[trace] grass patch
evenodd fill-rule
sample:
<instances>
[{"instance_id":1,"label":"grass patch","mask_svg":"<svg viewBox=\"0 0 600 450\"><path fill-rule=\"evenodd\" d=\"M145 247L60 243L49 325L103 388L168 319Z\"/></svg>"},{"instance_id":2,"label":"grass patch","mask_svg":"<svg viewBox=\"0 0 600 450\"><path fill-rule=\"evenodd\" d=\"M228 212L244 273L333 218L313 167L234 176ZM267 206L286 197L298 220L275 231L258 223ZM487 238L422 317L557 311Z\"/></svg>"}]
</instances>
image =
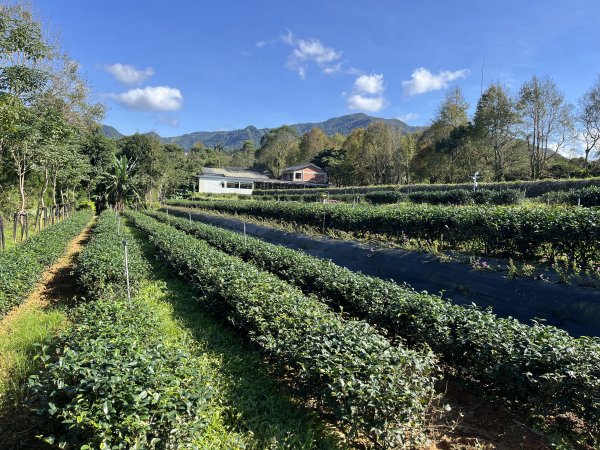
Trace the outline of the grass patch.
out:
<instances>
[{"instance_id":1,"label":"grass patch","mask_svg":"<svg viewBox=\"0 0 600 450\"><path fill-rule=\"evenodd\" d=\"M46 309L39 305L34 305L29 308L25 308L22 313L12 319L9 324L3 326L0 332L0 405L5 402L9 393L16 398L20 398L23 382L36 366L33 358L36 352L38 344L46 343L60 331L66 325L66 315L64 311L56 309Z\"/></svg>"}]
</instances>

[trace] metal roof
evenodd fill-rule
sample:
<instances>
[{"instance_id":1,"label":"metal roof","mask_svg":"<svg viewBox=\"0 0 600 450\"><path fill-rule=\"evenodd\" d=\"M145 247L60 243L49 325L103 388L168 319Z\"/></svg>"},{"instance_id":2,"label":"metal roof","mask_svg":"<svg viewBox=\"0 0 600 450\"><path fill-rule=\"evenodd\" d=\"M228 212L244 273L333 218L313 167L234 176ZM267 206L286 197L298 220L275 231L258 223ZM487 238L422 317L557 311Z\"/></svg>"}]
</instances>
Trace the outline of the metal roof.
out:
<instances>
[{"instance_id":1,"label":"metal roof","mask_svg":"<svg viewBox=\"0 0 600 450\"><path fill-rule=\"evenodd\" d=\"M196 176L199 177L204 175L214 177L228 177L243 178L261 180L270 180L271 178L268 174L263 171L239 168L213 168L203 167L200 174Z\"/></svg>"},{"instance_id":2,"label":"metal roof","mask_svg":"<svg viewBox=\"0 0 600 450\"><path fill-rule=\"evenodd\" d=\"M325 171L321 168L311 163L306 163L298 165L288 167L282 170L285 172L288 171L294 171L303 169L308 167L312 167L317 169L322 172L325 173Z\"/></svg>"}]
</instances>

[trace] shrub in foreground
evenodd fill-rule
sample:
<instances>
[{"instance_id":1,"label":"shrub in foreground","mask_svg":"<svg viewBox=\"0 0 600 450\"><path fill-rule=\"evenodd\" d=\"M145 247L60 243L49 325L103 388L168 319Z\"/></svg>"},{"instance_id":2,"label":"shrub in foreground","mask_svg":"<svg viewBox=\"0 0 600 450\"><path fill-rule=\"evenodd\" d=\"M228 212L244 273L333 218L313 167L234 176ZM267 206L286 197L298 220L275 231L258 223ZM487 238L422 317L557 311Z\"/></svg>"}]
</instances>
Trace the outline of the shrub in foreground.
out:
<instances>
[{"instance_id":1,"label":"shrub in foreground","mask_svg":"<svg viewBox=\"0 0 600 450\"><path fill-rule=\"evenodd\" d=\"M61 448L176 448L193 441L194 433L201 433L209 418L210 400L213 394L212 382L192 355L173 344L164 344L163 330L153 312L135 298L130 302L125 299L122 278L111 271L122 268L122 244L123 234L113 213L107 212L101 215L86 250L80 255L79 274L85 268L95 274L81 280L94 300L76 307L71 326L50 345L42 348L39 371L28 380L30 406L39 414L44 440ZM134 268L145 266L139 251L133 250L130 261L132 287L140 286L143 271ZM95 282L101 283L101 289L95 290ZM132 238L130 249L138 246ZM106 277L99 276L106 268L108 272Z\"/></svg>"},{"instance_id":2,"label":"shrub in foreground","mask_svg":"<svg viewBox=\"0 0 600 450\"><path fill-rule=\"evenodd\" d=\"M238 256L298 286L307 294L317 294L349 312L385 328L394 335L403 337L412 345L426 343L464 379L477 383L482 390L504 399L516 406L543 414L573 413L586 420L590 428L600 432L600 338L573 338L564 331L551 326L523 324L512 318L500 318L487 311L452 304L436 296L417 292L408 287L350 271L329 261L316 258L298 251L264 242L213 226L155 212L152 216L189 233L230 254Z\"/></svg>"},{"instance_id":3,"label":"shrub in foreground","mask_svg":"<svg viewBox=\"0 0 600 450\"><path fill-rule=\"evenodd\" d=\"M163 253L165 258L176 268L189 275L201 292L212 300L215 311L226 318L237 328L244 331L259 347L273 357L274 362L284 373L294 373L294 379L301 394L314 398L328 412L351 426L351 433L359 431L384 445L391 446L408 443L422 435L429 403L433 393L436 370L434 357L429 350L408 350L401 346L394 346L367 323L354 320L346 320L313 297L304 296L299 290L237 258L226 254L188 235L143 214L131 211L127 214L139 228L150 235L150 239Z\"/></svg>"}]
</instances>

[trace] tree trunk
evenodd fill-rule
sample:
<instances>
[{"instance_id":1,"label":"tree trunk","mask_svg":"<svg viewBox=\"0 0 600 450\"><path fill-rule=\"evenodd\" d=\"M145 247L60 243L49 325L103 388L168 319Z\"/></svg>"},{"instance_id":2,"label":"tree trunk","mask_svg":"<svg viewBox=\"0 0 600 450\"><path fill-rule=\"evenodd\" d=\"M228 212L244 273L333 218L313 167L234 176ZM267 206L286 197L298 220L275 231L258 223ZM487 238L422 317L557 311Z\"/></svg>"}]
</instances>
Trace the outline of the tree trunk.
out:
<instances>
[{"instance_id":1,"label":"tree trunk","mask_svg":"<svg viewBox=\"0 0 600 450\"><path fill-rule=\"evenodd\" d=\"M45 206L45 194L46 194L49 182L49 175L47 167L44 172L44 181L40 195L39 209L40 208L44 208Z\"/></svg>"}]
</instances>

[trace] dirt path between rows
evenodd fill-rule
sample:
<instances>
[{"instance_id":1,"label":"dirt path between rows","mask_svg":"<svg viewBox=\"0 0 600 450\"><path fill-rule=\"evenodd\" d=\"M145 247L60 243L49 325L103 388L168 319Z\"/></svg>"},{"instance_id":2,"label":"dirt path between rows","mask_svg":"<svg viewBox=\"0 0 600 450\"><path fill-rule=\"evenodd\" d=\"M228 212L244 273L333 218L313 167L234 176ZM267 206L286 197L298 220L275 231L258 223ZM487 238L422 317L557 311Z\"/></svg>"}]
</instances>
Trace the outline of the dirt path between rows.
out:
<instances>
[{"instance_id":1,"label":"dirt path between rows","mask_svg":"<svg viewBox=\"0 0 600 450\"><path fill-rule=\"evenodd\" d=\"M91 223L84 230L84 231L70 242L63 257L45 271L33 292L28 297L22 304L12 309L0 322L0 334L6 334L11 332L11 323L18 317L29 311L46 308L53 304L62 303L71 299L79 293L75 277L72 273L77 255L80 253L89 235Z\"/></svg>"},{"instance_id":2,"label":"dirt path between rows","mask_svg":"<svg viewBox=\"0 0 600 450\"><path fill-rule=\"evenodd\" d=\"M62 306L69 305L75 297L80 296L82 292L79 287L74 272L75 261L89 237L92 223L91 221L82 232L69 243L63 256L53 265L46 269L34 290L22 304L12 309L0 322L0 335L10 335L13 330L13 324L23 317L30 314L56 306ZM35 438L35 425L29 412L22 410L21 406L7 402L0 411L0 448L5 449L30 449L47 448L47 446ZM4 357L0 362L0 377L9 377L12 369L10 358L5 361Z\"/></svg>"}]
</instances>

